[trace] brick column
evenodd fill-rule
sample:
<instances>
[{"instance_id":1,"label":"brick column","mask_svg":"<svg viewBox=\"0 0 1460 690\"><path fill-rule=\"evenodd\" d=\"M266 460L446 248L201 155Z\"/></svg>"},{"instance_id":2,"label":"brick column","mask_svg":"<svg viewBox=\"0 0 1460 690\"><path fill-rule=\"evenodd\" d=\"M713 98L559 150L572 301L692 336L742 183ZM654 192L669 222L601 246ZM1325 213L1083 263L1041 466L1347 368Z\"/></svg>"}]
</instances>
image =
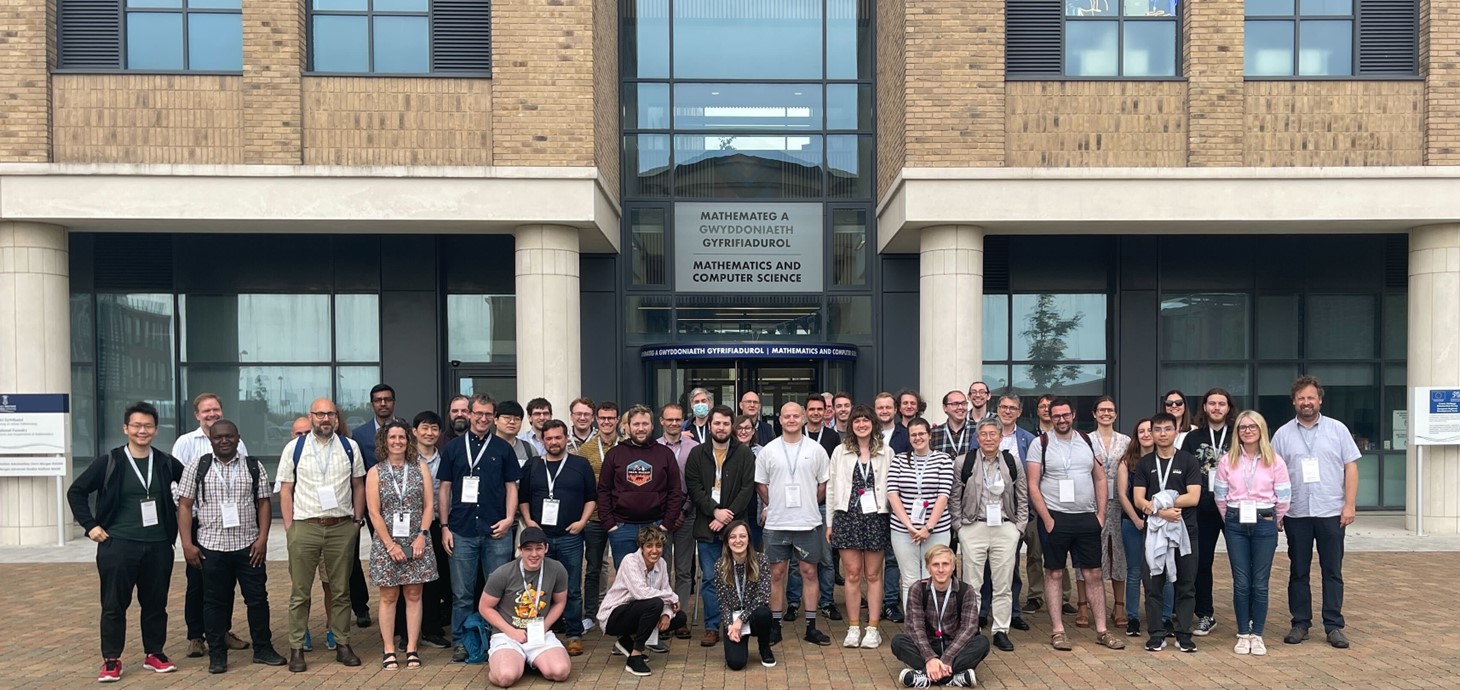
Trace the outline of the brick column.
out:
<instances>
[{"instance_id":1,"label":"brick column","mask_svg":"<svg viewBox=\"0 0 1460 690\"><path fill-rule=\"evenodd\" d=\"M302 160L302 72L304 65L305 3L298 0L248 0L243 8L244 86L244 162L251 164L300 164Z\"/></svg>"},{"instance_id":2,"label":"brick column","mask_svg":"<svg viewBox=\"0 0 1460 690\"><path fill-rule=\"evenodd\" d=\"M1184 63L1188 80L1189 145L1188 165L1195 167L1222 166L1239 166L1244 164L1243 152L1245 109L1245 92L1243 55L1244 5L1243 0L1202 0L1183 4Z\"/></svg>"},{"instance_id":3,"label":"brick column","mask_svg":"<svg viewBox=\"0 0 1460 690\"><path fill-rule=\"evenodd\" d=\"M1004 0L943 0L936 3L910 3L905 11L905 96L906 166L911 167L996 167L1004 165L1005 145Z\"/></svg>"},{"instance_id":4,"label":"brick column","mask_svg":"<svg viewBox=\"0 0 1460 690\"><path fill-rule=\"evenodd\" d=\"M1460 55L1460 7L1453 2L1438 0L1421 0L1420 51L1421 73L1426 75L1425 163L1429 165L1460 165L1460 60L1455 56Z\"/></svg>"},{"instance_id":5,"label":"brick column","mask_svg":"<svg viewBox=\"0 0 1460 690\"><path fill-rule=\"evenodd\" d=\"M949 225L925 228L921 232L919 300L919 389L927 400L939 400L949 390L966 390L969 384L981 378L982 364L982 307L984 230L978 226ZM941 405L929 404L929 420L942 421Z\"/></svg>"},{"instance_id":6,"label":"brick column","mask_svg":"<svg viewBox=\"0 0 1460 690\"><path fill-rule=\"evenodd\" d=\"M53 3L34 0L0 0L0 78L0 96L5 101L0 110L0 162L47 162L51 156L49 66L53 56L54 44L51 30L54 7Z\"/></svg>"},{"instance_id":7,"label":"brick column","mask_svg":"<svg viewBox=\"0 0 1460 690\"><path fill-rule=\"evenodd\" d=\"M581 391L579 233L576 228L556 225L535 224L517 227L515 232L517 359L517 399L525 401L538 396L548 399L556 410L567 410L569 402L580 395Z\"/></svg>"}]
</instances>

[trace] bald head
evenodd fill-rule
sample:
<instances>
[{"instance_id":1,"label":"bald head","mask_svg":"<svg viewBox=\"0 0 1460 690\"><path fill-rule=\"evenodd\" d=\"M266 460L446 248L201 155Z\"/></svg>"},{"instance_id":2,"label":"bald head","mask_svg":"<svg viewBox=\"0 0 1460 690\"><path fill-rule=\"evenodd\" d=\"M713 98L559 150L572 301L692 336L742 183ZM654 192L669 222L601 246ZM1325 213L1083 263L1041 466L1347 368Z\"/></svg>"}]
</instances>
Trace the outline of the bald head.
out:
<instances>
[{"instance_id":1,"label":"bald head","mask_svg":"<svg viewBox=\"0 0 1460 690\"><path fill-rule=\"evenodd\" d=\"M302 416L293 421L291 428L291 437L298 437L309 433L312 427L308 416Z\"/></svg>"},{"instance_id":2,"label":"bald head","mask_svg":"<svg viewBox=\"0 0 1460 690\"><path fill-rule=\"evenodd\" d=\"M804 408L797 402L791 401L783 404L780 409L779 417L784 436L793 443L799 440L805 419Z\"/></svg>"},{"instance_id":3,"label":"bald head","mask_svg":"<svg viewBox=\"0 0 1460 690\"><path fill-rule=\"evenodd\" d=\"M315 400L310 407L310 424L315 435L323 440L337 432L339 420L337 408L334 402L322 397Z\"/></svg>"}]
</instances>

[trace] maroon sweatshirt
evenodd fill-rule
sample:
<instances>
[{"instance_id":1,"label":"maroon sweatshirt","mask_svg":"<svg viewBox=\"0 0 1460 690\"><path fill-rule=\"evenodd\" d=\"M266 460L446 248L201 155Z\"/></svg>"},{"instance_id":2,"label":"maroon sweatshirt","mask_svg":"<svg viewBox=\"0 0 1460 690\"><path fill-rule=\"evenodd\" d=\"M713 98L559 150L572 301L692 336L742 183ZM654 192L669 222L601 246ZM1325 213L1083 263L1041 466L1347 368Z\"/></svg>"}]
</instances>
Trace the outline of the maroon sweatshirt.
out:
<instances>
[{"instance_id":1,"label":"maroon sweatshirt","mask_svg":"<svg viewBox=\"0 0 1460 690\"><path fill-rule=\"evenodd\" d=\"M685 499L677 460L672 450L650 439L646 445L639 445L630 440L619 443L607 452L600 471L598 489L598 509L604 530L611 529L620 523L661 523L666 530L674 531L682 524L681 513Z\"/></svg>"}]
</instances>

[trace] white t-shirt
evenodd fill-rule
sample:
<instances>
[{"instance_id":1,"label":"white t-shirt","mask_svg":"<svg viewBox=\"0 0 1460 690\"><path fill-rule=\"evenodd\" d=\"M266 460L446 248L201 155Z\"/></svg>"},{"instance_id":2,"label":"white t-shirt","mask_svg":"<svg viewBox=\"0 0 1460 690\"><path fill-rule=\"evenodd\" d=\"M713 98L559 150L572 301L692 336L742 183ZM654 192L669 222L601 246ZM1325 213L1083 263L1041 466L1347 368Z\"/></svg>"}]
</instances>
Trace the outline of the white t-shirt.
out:
<instances>
[{"instance_id":1,"label":"white t-shirt","mask_svg":"<svg viewBox=\"0 0 1460 690\"><path fill-rule=\"evenodd\" d=\"M765 529L800 531L817 528L824 523L818 505L817 486L828 481L830 460L820 443L802 436L801 441L795 444L786 444L783 437L778 437L763 447L757 457L755 476L757 484L767 484L769 501ZM789 507L788 487L795 487L795 493L799 498L799 507Z\"/></svg>"}]
</instances>

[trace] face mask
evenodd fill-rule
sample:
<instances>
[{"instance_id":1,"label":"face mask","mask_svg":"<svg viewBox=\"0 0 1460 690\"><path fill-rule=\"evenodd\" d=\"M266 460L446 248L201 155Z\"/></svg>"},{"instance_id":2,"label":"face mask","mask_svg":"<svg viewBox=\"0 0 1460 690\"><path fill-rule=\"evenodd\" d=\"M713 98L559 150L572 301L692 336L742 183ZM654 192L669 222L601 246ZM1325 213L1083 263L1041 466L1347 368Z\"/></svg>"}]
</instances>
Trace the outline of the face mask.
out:
<instances>
[{"instance_id":1,"label":"face mask","mask_svg":"<svg viewBox=\"0 0 1460 690\"><path fill-rule=\"evenodd\" d=\"M697 403L692 405L692 411L695 416L699 418L703 418L707 416L709 411L709 405L706 403Z\"/></svg>"}]
</instances>

